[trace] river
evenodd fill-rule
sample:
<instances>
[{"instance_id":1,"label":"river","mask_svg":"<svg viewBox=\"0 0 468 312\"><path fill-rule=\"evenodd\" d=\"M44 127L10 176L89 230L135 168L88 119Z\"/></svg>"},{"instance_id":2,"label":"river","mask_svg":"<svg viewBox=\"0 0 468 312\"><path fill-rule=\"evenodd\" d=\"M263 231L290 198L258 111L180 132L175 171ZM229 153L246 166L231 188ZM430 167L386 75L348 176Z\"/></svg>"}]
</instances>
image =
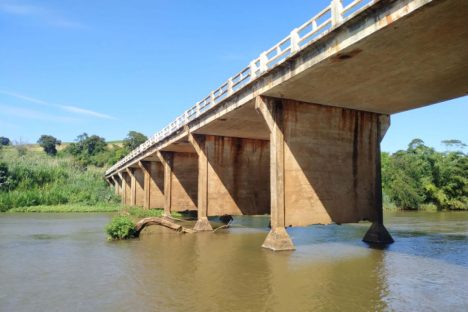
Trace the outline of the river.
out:
<instances>
[{"instance_id":1,"label":"river","mask_svg":"<svg viewBox=\"0 0 468 312\"><path fill-rule=\"evenodd\" d=\"M295 252L273 252L260 247L267 234L268 217L237 217L232 228L211 233L183 234L161 229L135 240L113 242L107 241L103 228L110 218L110 214L0 214L0 311L261 311L468 311L468 212L396 212L385 214L385 221L396 242L385 250L372 249L360 241L369 224L315 226L288 229L297 249Z\"/></svg>"}]
</instances>

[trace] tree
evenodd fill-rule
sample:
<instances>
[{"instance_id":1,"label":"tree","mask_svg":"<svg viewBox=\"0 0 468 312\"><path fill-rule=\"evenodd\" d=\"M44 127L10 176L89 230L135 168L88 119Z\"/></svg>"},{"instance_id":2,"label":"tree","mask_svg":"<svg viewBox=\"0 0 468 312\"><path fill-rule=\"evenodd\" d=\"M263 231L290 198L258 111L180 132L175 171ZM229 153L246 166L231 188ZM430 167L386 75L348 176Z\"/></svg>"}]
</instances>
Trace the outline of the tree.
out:
<instances>
[{"instance_id":1,"label":"tree","mask_svg":"<svg viewBox=\"0 0 468 312\"><path fill-rule=\"evenodd\" d=\"M468 209L468 156L461 151L437 152L432 148L425 146L423 141L415 138L408 146L407 150L397 152L393 154L382 153L382 184L384 192L397 207L405 209L418 209L421 205L430 204L434 205L439 209ZM445 140L444 144L464 148L464 143L458 140Z\"/></svg>"},{"instance_id":2,"label":"tree","mask_svg":"<svg viewBox=\"0 0 468 312\"><path fill-rule=\"evenodd\" d=\"M454 148L458 150L463 150L467 145L460 140L455 139L451 139L449 140L443 140L441 143L445 145L448 148Z\"/></svg>"},{"instance_id":3,"label":"tree","mask_svg":"<svg viewBox=\"0 0 468 312\"><path fill-rule=\"evenodd\" d=\"M57 153L56 145L61 145L61 141L54 137L50 135L41 135L41 136L37 142L43 149L45 153L54 157Z\"/></svg>"},{"instance_id":4,"label":"tree","mask_svg":"<svg viewBox=\"0 0 468 312\"><path fill-rule=\"evenodd\" d=\"M123 145L125 149L129 152L133 150L143 143L148 139L144 134L134 131L129 131L128 135L127 136L123 141Z\"/></svg>"},{"instance_id":5,"label":"tree","mask_svg":"<svg viewBox=\"0 0 468 312\"><path fill-rule=\"evenodd\" d=\"M72 143L67 146L66 151L75 157L81 164L85 166L91 164L101 166L105 163L102 160L102 156L107 150L107 143L104 138L94 135L89 136L86 132L77 137L76 142Z\"/></svg>"},{"instance_id":6,"label":"tree","mask_svg":"<svg viewBox=\"0 0 468 312\"><path fill-rule=\"evenodd\" d=\"M0 137L0 146L6 146L11 144L11 142L9 138L5 137L1 136L3 137Z\"/></svg>"}]
</instances>

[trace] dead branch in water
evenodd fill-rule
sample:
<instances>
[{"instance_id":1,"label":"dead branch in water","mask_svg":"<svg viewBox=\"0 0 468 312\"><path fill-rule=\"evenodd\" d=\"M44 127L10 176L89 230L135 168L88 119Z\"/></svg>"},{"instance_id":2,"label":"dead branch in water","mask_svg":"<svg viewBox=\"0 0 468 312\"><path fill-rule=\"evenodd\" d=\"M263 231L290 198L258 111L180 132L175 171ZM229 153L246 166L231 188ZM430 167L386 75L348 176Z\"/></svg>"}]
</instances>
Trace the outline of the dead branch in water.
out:
<instances>
[{"instance_id":1,"label":"dead branch in water","mask_svg":"<svg viewBox=\"0 0 468 312\"><path fill-rule=\"evenodd\" d=\"M160 225L171 229L177 231L184 233L194 233L193 229L186 228L180 225L165 218L155 217L146 217L148 218L144 218L137 222L135 229L136 235L138 236L142 229L147 226L150 225Z\"/></svg>"}]
</instances>

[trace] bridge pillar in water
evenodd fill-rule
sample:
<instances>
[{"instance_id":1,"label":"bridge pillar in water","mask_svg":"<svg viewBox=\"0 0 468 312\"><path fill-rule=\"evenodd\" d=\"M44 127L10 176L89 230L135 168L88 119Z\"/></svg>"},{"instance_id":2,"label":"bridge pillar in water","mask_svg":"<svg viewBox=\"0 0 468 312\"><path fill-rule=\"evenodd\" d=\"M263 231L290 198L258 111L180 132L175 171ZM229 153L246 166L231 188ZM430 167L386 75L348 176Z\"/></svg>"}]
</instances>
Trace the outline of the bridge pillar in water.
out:
<instances>
[{"instance_id":1,"label":"bridge pillar in water","mask_svg":"<svg viewBox=\"0 0 468 312\"><path fill-rule=\"evenodd\" d=\"M157 154L162 164L162 170L164 173L164 215L169 216L173 212L194 211L198 209L196 205L197 199L197 155L194 153L187 153L162 151Z\"/></svg>"},{"instance_id":2,"label":"bridge pillar in water","mask_svg":"<svg viewBox=\"0 0 468 312\"><path fill-rule=\"evenodd\" d=\"M253 215L266 214L270 212L269 185L269 142L264 140L238 138L219 136L195 134L189 133L189 141L196 150L198 157L198 221L194 230L201 231L213 230L207 218L211 216L234 215Z\"/></svg>"},{"instance_id":3,"label":"bridge pillar in water","mask_svg":"<svg viewBox=\"0 0 468 312\"><path fill-rule=\"evenodd\" d=\"M122 205L130 205L130 196L131 192L130 191L131 181L131 177L129 176L127 171L123 171L118 173L119 177L121 181L121 193Z\"/></svg>"},{"instance_id":4,"label":"bridge pillar in water","mask_svg":"<svg viewBox=\"0 0 468 312\"><path fill-rule=\"evenodd\" d=\"M131 168L126 168L127 175L129 178L129 192L127 200L127 205L132 206L136 206L136 184L135 173L135 169L130 167Z\"/></svg>"},{"instance_id":5,"label":"bridge pillar in water","mask_svg":"<svg viewBox=\"0 0 468 312\"><path fill-rule=\"evenodd\" d=\"M138 164L144 173L144 200L143 207L146 209L163 208L165 199L164 194L164 171L162 163L157 161L142 161Z\"/></svg>"},{"instance_id":6,"label":"bridge pillar in water","mask_svg":"<svg viewBox=\"0 0 468 312\"><path fill-rule=\"evenodd\" d=\"M380 142L389 125L389 116L380 114L282 99L263 97L256 97L256 108L263 116L270 131L271 219L271 230L262 247L274 250L293 250L294 246L285 228L292 226L305 226L310 224L351 223L367 220L374 222L364 240L371 243L389 243L393 241L383 225L380 165Z\"/></svg>"}]
</instances>

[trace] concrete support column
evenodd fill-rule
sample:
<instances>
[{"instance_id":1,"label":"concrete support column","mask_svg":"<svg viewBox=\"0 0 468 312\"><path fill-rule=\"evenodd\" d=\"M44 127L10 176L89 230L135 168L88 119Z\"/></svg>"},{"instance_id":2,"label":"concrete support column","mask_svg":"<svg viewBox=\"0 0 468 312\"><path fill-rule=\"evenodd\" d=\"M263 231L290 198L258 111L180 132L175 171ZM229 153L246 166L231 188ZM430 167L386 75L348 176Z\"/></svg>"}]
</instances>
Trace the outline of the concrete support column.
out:
<instances>
[{"instance_id":1,"label":"concrete support column","mask_svg":"<svg viewBox=\"0 0 468 312\"><path fill-rule=\"evenodd\" d=\"M256 107L260 112L264 118L270 130L270 174L271 210L270 214L271 218L271 229L262 247L276 251L285 250L293 250L295 249L291 239L285 229L285 201L284 178L284 145L283 122L283 103L280 101L265 101L263 98L257 97Z\"/></svg>"},{"instance_id":2,"label":"concrete support column","mask_svg":"<svg viewBox=\"0 0 468 312\"><path fill-rule=\"evenodd\" d=\"M208 160L206 151L205 146L205 136L201 135L197 135L189 133L189 141L194 147L198 155L198 202L197 206L198 210L198 220L194 228L195 231L211 231L213 230L207 218L208 206Z\"/></svg>"},{"instance_id":3,"label":"concrete support column","mask_svg":"<svg viewBox=\"0 0 468 312\"><path fill-rule=\"evenodd\" d=\"M119 195L120 193L120 182L118 176L114 175L111 177L114 182L114 189L115 195Z\"/></svg>"},{"instance_id":4,"label":"concrete support column","mask_svg":"<svg viewBox=\"0 0 468 312\"><path fill-rule=\"evenodd\" d=\"M119 172L118 175L120 179L121 183L121 199L122 205L126 205L127 203L127 199L128 187L129 187L127 183L127 173L125 172Z\"/></svg>"},{"instance_id":5,"label":"concrete support column","mask_svg":"<svg viewBox=\"0 0 468 312\"><path fill-rule=\"evenodd\" d=\"M374 222L364 240L370 243L385 244L393 241L383 225L382 198L380 164L380 142L389 124L389 116L375 113L308 103L291 100L259 97L256 101L256 106L264 118L270 130L271 174L271 225L272 229L263 246L275 250L290 250L293 246L284 228L292 226L306 226L311 224L352 223L367 220Z\"/></svg>"},{"instance_id":6,"label":"concrete support column","mask_svg":"<svg viewBox=\"0 0 468 312\"><path fill-rule=\"evenodd\" d=\"M130 202L130 206L136 206L136 180L133 168L126 168L126 171L128 175L130 178Z\"/></svg>"},{"instance_id":7,"label":"concrete support column","mask_svg":"<svg viewBox=\"0 0 468 312\"><path fill-rule=\"evenodd\" d=\"M385 227L383 223L383 199L382 192L381 169L381 157L377 157L375 164L376 177L375 190L375 202L377 212L376 219L371 226L364 236L363 241L369 244L384 245L390 244L394 242L392 237ZM377 152L379 156L381 154L380 143L384 137L390 125L390 116L385 115L381 115L378 120L377 133L379 139L379 143L377 147Z\"/></svg>"},{"instance_id":8,"label":"concrete support column","mask_svg":"<svg viewBox=\"0 0 468 312\"><path fill-rule=\"evenodd\" d=\"M157 155L163 165L164 177L164 216L171 216L172 204L172 180L173 160L174 156L172 152L158 152Z\"/></svg>"},{"instance_id":9,"label":"concrete support column","mask_svg":"<svg viewBox=\"0 0 468 312\"><path fill-rule=\"evenodd\" d=\"M150 185L151 179L150 164L146 162L140 161L138 164L140 169L143 171L143 176L144 174L143 181L144 179L143 186L144 198L143 205L144 209L149 209L151 204L151 189Z\"/></svg>"}]
</instances>

